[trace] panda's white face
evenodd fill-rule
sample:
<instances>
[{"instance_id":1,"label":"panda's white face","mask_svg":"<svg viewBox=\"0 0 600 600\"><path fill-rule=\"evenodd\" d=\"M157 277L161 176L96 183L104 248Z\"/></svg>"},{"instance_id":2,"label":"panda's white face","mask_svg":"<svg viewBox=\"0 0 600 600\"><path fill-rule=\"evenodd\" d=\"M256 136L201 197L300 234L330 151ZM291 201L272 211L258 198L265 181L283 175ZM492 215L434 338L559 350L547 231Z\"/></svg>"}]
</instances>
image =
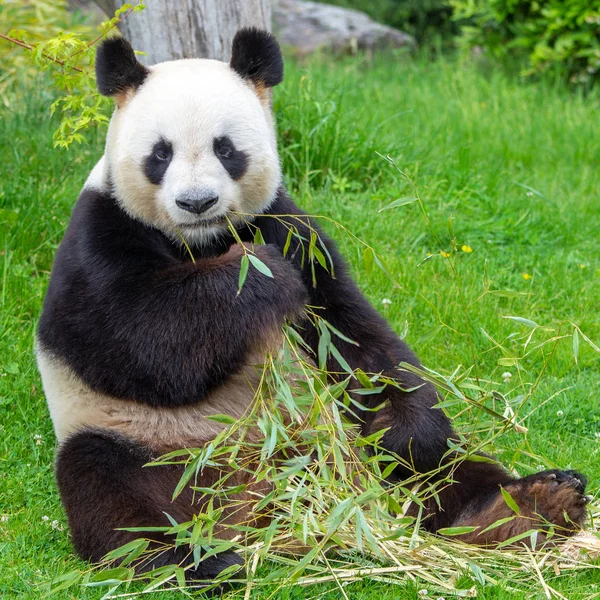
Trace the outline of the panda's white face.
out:
<instances>
[{"instance_id":1,"label":"panda's white face","mask_svg":"<svg viewBox=\"0 0 600 600\"><path fill-rule=\"evenodd\" d=\"M275 198L281 179L273 120L268 100L224 63L205 59L186 59L155 65L139 89L130 92L120 103L112 118L107 138L106 161L116 198L131 216L161 230L174 239L184 238L191 244L208 243L227 229L227 217L236 224L242 221L235 213L262 213Z\"/></svg>"}]
</instances>

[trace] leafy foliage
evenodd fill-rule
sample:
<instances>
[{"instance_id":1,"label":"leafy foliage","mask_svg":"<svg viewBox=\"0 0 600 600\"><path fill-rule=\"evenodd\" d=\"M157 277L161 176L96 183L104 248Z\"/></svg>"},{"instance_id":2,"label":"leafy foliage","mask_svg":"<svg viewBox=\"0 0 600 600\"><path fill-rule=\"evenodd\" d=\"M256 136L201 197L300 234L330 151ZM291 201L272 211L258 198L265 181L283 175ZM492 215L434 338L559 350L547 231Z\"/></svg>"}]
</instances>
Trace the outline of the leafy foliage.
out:
<instances>
[{"instance_id":1,"label":"leafy foliage","mask_svg":"<svg viewBox=\"0 0 600 600\"><path fill-rule=\"evenodd\" d=\"M21 41L27 41L31 46L58 35L64 31L71 31L74 35L89 36L93 32L92 27L88 26L80 14L67 11L67 0L1 0L0 5L0 33ZM19 46L4 39L0 44L0 62L2 66L2 73L0 77L0 94L6 98L5 94L10 91L18 75L19 80L30 79L38 72L38 67L28 54Z\"/></svg>"},{"instance_id":2,"label":"leafy foliage","mask_svg":"<svg viewBox=\"0 0 600 600\"><path fill-rule=\"evenodd\" d=\"M84 131L107 123L109 102L97 93L93 68L95 57L95 44L115 28L120 21L133 12L141 10L145 7L138 2L134 5L127 3L117 10L113 18L100 24L100 34L90 41L92 29L87 26L74 27L71 31L63 31L64 26L74 25L69 19L65 0L49 2L42 0L29 0L25 2L7 0L5 4L0 6L0 24L9 23L14 26L7 35L1 34L4 43L0 48L10 47L5 60L9 65L8 76L21 77L20 64L26 64L25 73L31 73L32 68L50 71L55 88L59 91L59 96L51 105L50 110L52 114L59 109L62 116L61 122L53 137L55 146L67 148L74 142L85 142ZM15 23L19 23L18 28L14 28Z\"/></svg>"},{"instance_id":3,"label":"leafy foliage","mask_svg":"<svg viewBox=\"0 0 600 600\"><path fill-rule=\"evenodd\" d=\"M185 571L197 567L203 559L231 550L245 557L247 571L232 567L221 574L214 585L231 578L245 586L246 598L254 587L275 586L275 592L293 585L331 582L337 586L366 577L385 577L387 582L401 582L408 575L437 592L473 596L475 583L494 583L506 568L511 570L510 589L517 593L539 578L529 549L497 552L435 538L421 530L421 508L424 502L452 480L452 473L433 482L415 474L394 485L385 479L400 462L410 469L411 463L377 450L383 431L363 439L346 415L357 409L356 395L376 394L398 383L380 375L345 369L334 382L323 366L328 354L339 356L335 340L346 339L335 328L312 313L320 332L319 357L314 356L294 328L284 327L282 350L267 357L260 374L253 403L241 420L218 414L207 418L224 426L220 434L201 448L176 450L155 460L146 467L181 464L185 469L173 493L174 499L189 485L198 495L198 513L188 522L177 522L168 515L170 526L130 529L143 536L109 553L100 566L68 572L50 581L47 590L55 593L76 586L105 589L108 598L135 585L144 593L185 587ZM503 395L472 377L472 369L458 368L449 376L403 364L400 369L409 369L436 385L445 397L436 410L457 409L472 425L459 444L449 444L448 454L460 454L448 464L481 458L475 454L507 431L526 433L516 418L536 386L524 393ZM514 332L523 352L543 356L542 349L572 336L559 336L554 329L536 326L534 331ZM182 563L161 567L139 577L133 567L175 547L189 550ZM557 568L594 569L584 558L565 560L556 549L548 548L541 574ZM489 525L489 530L519 516L519 507L507 491L501 488L502 497L515 514ZM503 546L521 542L535 544L537 531L533 528L503 542ZM161 530L173 542L154 548L143 534ZM596 551L600 543L592 536L570 544L581 551ZM197 476L208 471L219 476L212 487L198 487ZM441 532L450 537L472 532L476 527L450 527ZM507 417L497 410L511 405L516 409ZM268 575L261 574L261 565L270 564ZM417 506L415 513L407 514L409 502ZM362 386L348 392L352 380ZM440 468L427 475L439 474Z\"/></svg>"},{"instance_id":4,"label":"leafy foliage","mask_svg":"<svg viewBox=\"0 0 600 600\"><path fill-rule=\"evenodd\" d=\"M587 0L450 0L455 12L455 17L472 19L473 23L463 27L463 42L467 47L481 46L495 57L525 58L528 65L524 72L527 76L557 69L565 71L571 83L588 85L596 79L600 70L600 2Z\"/></svg>"}]
</instances>

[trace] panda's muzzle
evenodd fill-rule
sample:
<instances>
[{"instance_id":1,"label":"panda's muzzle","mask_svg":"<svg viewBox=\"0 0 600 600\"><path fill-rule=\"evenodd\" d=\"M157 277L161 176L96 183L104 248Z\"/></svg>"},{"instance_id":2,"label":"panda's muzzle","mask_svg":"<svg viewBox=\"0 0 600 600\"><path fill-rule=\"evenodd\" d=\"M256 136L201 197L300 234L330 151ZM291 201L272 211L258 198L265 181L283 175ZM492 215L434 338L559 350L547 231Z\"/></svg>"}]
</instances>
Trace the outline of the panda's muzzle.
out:
<instances>
[{"instance_id":1,"label":"panda's muzzle","mask_svg":"<svg viewBox=\"0 0 600 600\"><path fill-rule=\"evenodd\" d=\"M200 198L189 198L176 200L176 205L183 210L195 214L202 214L204 213L218 202L219 197L215 195L210 195Z\"/></svg>"}]
</instances>

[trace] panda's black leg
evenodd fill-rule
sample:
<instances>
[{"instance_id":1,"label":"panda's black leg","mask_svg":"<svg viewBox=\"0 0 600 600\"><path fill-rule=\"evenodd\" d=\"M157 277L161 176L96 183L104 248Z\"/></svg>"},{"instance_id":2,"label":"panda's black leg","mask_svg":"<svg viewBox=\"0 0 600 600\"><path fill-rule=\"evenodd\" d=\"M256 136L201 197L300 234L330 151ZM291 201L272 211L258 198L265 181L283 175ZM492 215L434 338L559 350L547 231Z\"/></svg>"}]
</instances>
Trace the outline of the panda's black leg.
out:
<instances>
[{"instance_id":1,"label":"panda's black leg","mask_svg":"<svg viewBox=\"0 0 600 600\"><path fill-rule=\"evenodd\" d=\"M150 451L127 437L103 430L84 430L73 435L62 443L57 457L56 472L60 494L67 513L73 544L78 554L84 559L98 562L110 551L139 537L150 537L156 545L172 543L173 539L154 533L118 531L117 528L169 526L169 522L164 513L168 514L178 522L189 521L195 512L191 494L186 490L172 503L172 494L182 473L178 464L143 468L152 458ZM186 573L190 583L212 582L221 571L232 565L241 565L243 560L236 554L232 552L218 555L201 562L197 569L188 569ZM189 564L191 560L189 548L181 547L157 554L139 567L144 571L170 564Z\"/></svg>"},{"instance_id":2,"label":"panda's black leg","mask_svg":"<svg viewBox=\"0 0 600 600\"><path fill-rule=\"evenodd\" d=\"M386 430L380 442L381 447L399 456L404 462L396 468L393 479L398 480L409 478L416 473L426 474L440 469L449 450L448 439L456 439L451 423L442 410L432 408L439 400L433 387L416 378L407 378L403 383L403 388L415 390L406 393L389 385L381 396L369 398L373 407L387 400L388 404L375 412L365 413L364 433L368 435L381 430ZM426 480L430 483L439 482L441 478L450 475L452 481L461 482L453 485L440 485L436 487L438 503L433 497L425 503L424 527L431 531L450 526L466 506L476 498L484 497L498 490L499 484L511 479L504 469L493 463L470 462L461 464L451 472L447 469Z\"/></svg>"},{"instance_id":3,"label":"panda's black leg","mask_svg":"<svg viewBox=\"0 0 600 600\"><path fill-rule=\"evenodd\" d=\"M367 434L387 428L381 440L382 447L400 456L410 466L400 466L395 475L400 479L419 473L425 474L442 467L438 475L426 479L430 483L438 483L435 496L425 501L423 526L431 531L454 526L473 526L477 528L473 533L462 537L465 541L487 545L497 544L530 529L547 527L548 523L554 524L557 534L570 535L579 529L586 515L584 491L586 478L569 471L554 471L541 473L517 480L495 462L464 461L450 465L447 440L456 438L449 420L441 410L432 408L439 398L429 383L418 387L419 380L407 379L402 386L415 391L405 392L389 386L384 395L388 401L387 406L367 416L364 429ZM501 486L507 490L521 509L518 519L505 501L500 490ZM485 533L484 529L500 520L514 516L510 521ZM383 398L371 399L371 403L381 402ZM447 478L448 482L439 482Z\"/></svg>"}]
</instances>

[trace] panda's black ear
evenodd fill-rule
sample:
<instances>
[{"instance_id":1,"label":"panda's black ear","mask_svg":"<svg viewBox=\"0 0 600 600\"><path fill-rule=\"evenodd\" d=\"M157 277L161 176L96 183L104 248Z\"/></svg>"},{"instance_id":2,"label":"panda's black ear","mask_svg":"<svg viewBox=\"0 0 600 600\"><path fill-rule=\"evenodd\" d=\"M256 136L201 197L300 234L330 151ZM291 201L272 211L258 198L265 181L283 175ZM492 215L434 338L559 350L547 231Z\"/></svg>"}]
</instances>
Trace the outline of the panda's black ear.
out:
<instances>
[{"instance_id":1,"label":"panda's black ear","mask_svg":"<svg viewBox=\"0 0 600 600\"><path fill-rule=\"evenodd\" d=\"M275 37L266 31L255 28L243 28L236 33L232 45L232 54L230 64L232 69L245 79L249 80L257 86L272 87L280 83L283 79L283 59L280 47Z\"/></svg>"},{"instance_id":2,"label":"panda's black ear","mask_svg":"<svg viewBox=\"0 0 600 600\"><path fill-rule=\"evenodd\" d=\"M98 91L103 95L118 98L130 90L135 90L142 84L149 73L147 68L138 62L132 47L126 39L120 36L105 39L97 48L95 66Z\"/></svg>"}]
</instances>

